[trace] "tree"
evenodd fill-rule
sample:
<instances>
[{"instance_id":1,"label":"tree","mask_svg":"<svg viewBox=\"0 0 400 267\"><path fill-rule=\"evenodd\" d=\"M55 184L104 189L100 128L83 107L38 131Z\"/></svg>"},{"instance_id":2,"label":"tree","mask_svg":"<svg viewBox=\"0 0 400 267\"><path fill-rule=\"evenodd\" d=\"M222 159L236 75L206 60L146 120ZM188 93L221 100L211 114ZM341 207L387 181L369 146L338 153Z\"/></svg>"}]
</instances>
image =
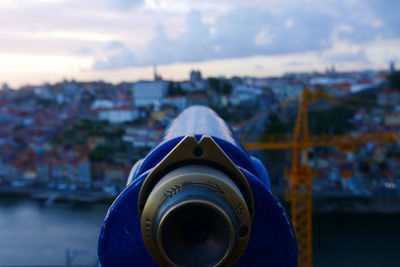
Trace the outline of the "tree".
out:
<instances>
[{"instance_id":1,"label":"tree","mask_svg":"<svg viewBox=\"0 0 400 267\"><path fill-rule=\"evenodd\" d=\"M170 82L168 88L168 94L169 96L180 95L184 94L184 92L180 84L178 83Z\"/></svg>"},{"instance_id":2,"label":"tree","mask_svg":"<svg viewBox=\"0 0 400 267\"><path fill-rule=\"evenodd\" d=\"M91 161L98 162L111 161L109 160L112 155L113 152L113 148L109 146L103 145L97 147L91 152L89 157Z\"/></svg>"},{"instance_id":3,"label":"tree","mask_svg":"<svg viewBox=\"0 0 400 267\"><path fill-rule=\"evenodd\" d=\"M292 132L294 127L293 122L291 123L285 123L281 121L277 115L278 114L272 113L269 117L269 121L264 131L264 134L287 134Z\"/></svg>"},{"instance_id":4,"label":"tree","mask_svg":"<svg viewBox=\"0 0 400 267\"><path fill-rule=\"evenodd\" d=\"M222 88L222 93L226 95L230 94L232 90L232 86L231 83L227 82L224 82Z\"/></svg>"},{"instance_id":5,"label":"tree","mask_svg":"<svg viewBox=\"0 0 400 267\"><path fill-rule=\"evenodd\" d=\"M211 77L209 79L208 77L208 82L211 88L219 94L222 94L227 95L231 93L232 89L232 85L230 82L226 81L222 81L217 78Z\"/></svg>"},{"instance_id":6,"label":"tree","mask_svg":"<svg viewBox=\"0 0 400 267\"><path fill-rule=\"evenodd\" d=\"M389 78L390 83L393 88L400 90L400 71L396 71L391 74L390 74L388 78Z\"/></svg>"},{"instance_id":7,"label":"tree","mask_svg":"<svg viewBox=\"0 0 400 267\"><path fill-rule=\"evenodd\" d=\"M221 91L220 90L220 84L219 79L213 77L209 77L211 78L208 78L208 82L211 88L212 89L217 92Z\"/></svg>"}]
</instances>

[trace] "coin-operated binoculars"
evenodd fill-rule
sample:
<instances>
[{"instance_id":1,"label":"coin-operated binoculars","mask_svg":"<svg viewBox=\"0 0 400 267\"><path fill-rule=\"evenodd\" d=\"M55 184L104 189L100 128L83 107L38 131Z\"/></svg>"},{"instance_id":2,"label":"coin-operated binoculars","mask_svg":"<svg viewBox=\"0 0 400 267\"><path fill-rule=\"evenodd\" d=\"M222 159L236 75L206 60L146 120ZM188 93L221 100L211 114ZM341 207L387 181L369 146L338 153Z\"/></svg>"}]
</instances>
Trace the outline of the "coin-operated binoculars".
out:
<instances>
[{"instance_id":1,"label":"coin-operated binoculars","mask_svg":"<svg viewBox=\"0 0 400 267\"><path fill-rule=\"evenodd\" d=\"M103 224L99 239L98 250L98 262L102 267L115 266L278 266L297 266L297 248L293 231L284 209L275 196L271 193L269 177L265 168L259 160L246 154L229 127L217 114L207 107L193 106L183 111L169 126L164 133L159 143L144 159L139 161L133 166L126 187L110 207Z\"/></svg>"}]
</instances>

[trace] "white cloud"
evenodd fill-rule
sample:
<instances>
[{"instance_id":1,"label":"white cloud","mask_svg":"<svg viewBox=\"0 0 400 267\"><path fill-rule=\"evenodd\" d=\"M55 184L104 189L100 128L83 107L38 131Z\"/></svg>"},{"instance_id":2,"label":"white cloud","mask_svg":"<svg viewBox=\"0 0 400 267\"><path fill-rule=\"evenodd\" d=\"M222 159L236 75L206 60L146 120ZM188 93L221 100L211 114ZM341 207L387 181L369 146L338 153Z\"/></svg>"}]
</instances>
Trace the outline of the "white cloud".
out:
<instances>
[{"instance_id":1,"label":"white cloud","mask_svg":"<svg viewBox=\"0 0 400 267\"><path fill-rule=\"evenodd\" d=\"M254 43L258 46L263 46L268 45L272 43L273 39L271 32L267 27L266 29L264 29L257 34L254 39Z\"/></svg>"},{"instance_id":2,"label":"white cloud","mask_svg":"<svg viewBox=\"0 0 400 267\"><path fill-rule=\"evenodd\" d=\"M362 46L357 44L353 44L345 41L343 42L336 42L331 49L321 52L321 59L325 61L327 64L331 64L349 62L355 62L363 64L368 64L369 62L365 49L366 48Z\"/></svg>"},{"instance_id":3,"label":"white cloud","mask_svg":"<svg viewBox=\"0 0 400 267\"><path fill-rule=\"evenodd\" d=\"M287 19L285 24L286 28L289 28L293 26L293 19L289 18L290 19Z\"/></svg>"},{"instance_id":4,"label":"white cloud","mask_svg":"<svg viewBox=\"0 0 400 267\"><path fill-rule=\"evenodd\" d=\"M29 38L38 39L42 39L46 40L51 39L58 39L75 40L90 41L103 42L110 41L117 38L117 37L111 34L98 33L92 32L69 31L60 31L54 30L56 31L36 31L26 32L20 33L21 35Z\"/></svg>"},{"instance_id":5,"label":"white cloud","mask_svg":"<svg viewBox=\"0 0 400 267\"><path fill-rule=\"evenodd\" d=\"M107 5L113 8L115 8L121 11L126 11L133 8L136 8L145 4L145 0L100 0L100 2L104 2Z\"/></svg>"},{"instance_id":6,"label":"white cloud","mask_svg":"<svg viewBox=\"0 0 400 267\"><path fill-rule=\"evenodd\" d=\"M17 74L22 75L26 73L41 73L45 72L52 73L65 73L73 71L76 72L83 68L88 68L92 64L92 60L87 57L50 55L46 56L31 54L4 54L0 53L0 63L1 75L5 75L2 77L0 77L4 79L6 75Z\"/></svg>"},{"instance_id":7,"label":"white cloud","mask_svg":"<svg viewBox=\"0 0 400 267\"><path fill-rule=\"evenodd\" d=\"M355 62L359 64L379 64L391 58L399 58L398 46L396 42L400 39L400 17L397 13L400 9L400 0L357 0L345 1L333 0L327 1L305 0L235 0L203 1L191 0L4 0L0 0L0 18L2 25L8 25L0 30L0 53L14 55L36 55L47 59L51 56L58 58L81 57L86 64L92 63L93 72L104 73L108 69L113 71L135 67L141 68L155 64L205 64L210 61L219 62L234 58L243 60L260 56L284 58L301 54L314 55L322 65L328 62ZM267 66L262 62L249 64L248 70L256 71L254 65ZM67 71L70 67L69 61L57 60L58 64L65 64ZM5 65L1 65L0 73L4 72ZM300 58L297 62L309 62ZM221 63L221 68L227 66Z\"/></svg>"},{"instance_id":8,"label":"white cloud","mask_svg":"<svg viewBox=\"0 0 400 267\"><path fill-rule=\"evenodd\" d=\"M312 10L296 7L277 14L255 8L237 9L219 16L213 24L205 24L201 12L193 11L187 14L183 31L173 37L167 36L165 27L160 24L156 29L154 38L146 44L145 48L134 55L131 51L132 66L143 66L157 64L168 64L178 62L195 62L216 59L246 57L260 55L295 53L322 49L330 47L329 37L333 32L335 20L328 14L315 12ZM105 69L108 65L112 69L119 64L120 60L114 64L115 54L112 54L103 66ZM294 23L292 17L298 13L302 14ZM127 51L122 51L123 55L127 55ZM316 23L320 27L315 27Z\"/></svg>"}]
</instances>

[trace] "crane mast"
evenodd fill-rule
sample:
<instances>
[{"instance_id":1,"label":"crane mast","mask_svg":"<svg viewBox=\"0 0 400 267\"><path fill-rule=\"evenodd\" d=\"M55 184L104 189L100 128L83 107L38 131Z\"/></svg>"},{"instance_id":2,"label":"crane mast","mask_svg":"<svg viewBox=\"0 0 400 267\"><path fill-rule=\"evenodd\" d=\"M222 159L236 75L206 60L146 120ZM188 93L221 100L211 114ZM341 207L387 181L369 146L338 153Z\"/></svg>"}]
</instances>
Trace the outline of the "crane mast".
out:
<instances>
[{"instance_id":1,"label":"crane mast","mask_svg":"<svg viewBox=\"0 0 400 267\"><path fill-rule=\"evenodd\" d=\"M271 141L266 141L248 143L244 141L243 145L246 150L291 150L291 165L289 169L285 171L285 177L288 182L285 191L285 197L287 201L291 203L290 211L292 224L296 235L298 250L298 267L311 267L313 258L312 249L312 186L311 179L316 177L316 173L309 168L309 148L320 147L333 146L340 151L347 152L354 152L357 146L371 142L392 143L398 143L400 140L400 133L396 131L391 132L369 133L362 133L334 135L324 135L310 137L308 126L307 106L314 103L319 99L323 99L337 105L353 108L353 106L340 102L335 99L330 95L320 90L313 92L308 88L305 88L301 94L285 101L277 106L280 107L290 103L298 99L299 103L298 111L292 138L292 141L275 141L274 138L269 138L263 139ZM348 173L341 174L346 178L351 177L352 173Z\"/></svg>"},{"instance_id":2,"label":"crane mast","mask_svg":"<svg viewBox=\"0 0 400 267\"><path fill-rule=\"evenodd\" d=\"M312 266L312 207L311 184L311 171L309 167L309 155L310 141L308 129L307 102L312 93L307 87L303 92L300 102L293 137L291 160L292 164L290 169L286 172L286 176L289 181L287 198L291 203L291 220L296 235L298 247L298 266L303 267Z\"/></svg>"}]
</instances>

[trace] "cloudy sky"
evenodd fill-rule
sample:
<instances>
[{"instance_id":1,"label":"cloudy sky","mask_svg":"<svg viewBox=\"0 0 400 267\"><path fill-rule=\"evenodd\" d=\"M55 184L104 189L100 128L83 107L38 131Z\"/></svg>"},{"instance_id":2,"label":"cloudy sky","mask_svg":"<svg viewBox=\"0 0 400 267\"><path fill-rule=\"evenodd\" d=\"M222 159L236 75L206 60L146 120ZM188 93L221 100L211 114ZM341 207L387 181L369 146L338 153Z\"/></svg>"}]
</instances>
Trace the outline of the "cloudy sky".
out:
<instances>
[{"instance_id":1,"label":"cloudy sky","mask_svg":"<svg viewBox=\"0 0 400 267\"><path fill-rule=\"evenodd\" d=\"M387 69L390 61L394 61L400 66L400 1L396 0L238 0L0 0L0 82L6 82L15 87L30 83L55 82L64 78L81 80L132 81L152 78L152 65L156 65L165 79L186 80L192 68L201 70L205 76L236 75L269 76L291 71L302 71L323 70L334 63L337 70Z\"/></svg>"}]
</instances>

